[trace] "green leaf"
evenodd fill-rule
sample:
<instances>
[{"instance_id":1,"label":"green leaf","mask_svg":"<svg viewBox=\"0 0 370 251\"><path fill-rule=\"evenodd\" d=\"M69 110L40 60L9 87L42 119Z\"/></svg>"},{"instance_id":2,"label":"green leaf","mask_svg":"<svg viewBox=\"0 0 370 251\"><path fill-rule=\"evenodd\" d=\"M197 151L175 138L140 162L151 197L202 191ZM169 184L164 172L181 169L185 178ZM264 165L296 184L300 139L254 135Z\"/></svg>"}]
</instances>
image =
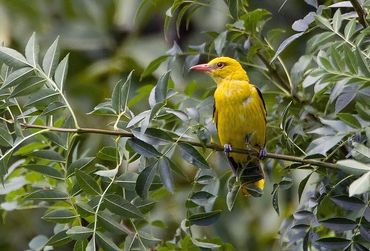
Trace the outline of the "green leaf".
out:
<instances>
[{"instance_id":1,"label":"green leaf","mask_svg":"<svg viewBox=\"0 0 370 251\"><path fill-rule=\"evenodd\" d=\"M5 125L4 127L0 127L0 146L9 147L11 147L13 144L13 139L11 135L7 129L5 127L4 129Z\"/></svg>"},{"instance_id":2,"label":"green leaf","mask_svg":"<svg viewBox=\"0 0 370 251\"><path fill-rule=\"evenodd\" d=\"M356 97L356 91L355 93L352 89L352 92L344 91L340 94L336 101L335 108L335 112L337 113L339 112L349 105L352 100Z\"/></svg>"},{"instance_id":3,"label":"green leaf","mask_svg":"<svg viewBox=\"0 0 370 251\"><path fill-rule=\"evenodd\" d=\"M38 61L39 51L39 47L36 40L36 36L35 32L34 32L28 41L25 48L25 55L28 62L31 65L35 68L37 67Z\"/></svg>"},{"instance_id":4,"label":"green leaf","mask_svg":"<svg viewBox=\"0 0 370 251\"><path fill-rule=\"evenodd\" d=\"M25 196L25 199L32 200L42 200L46 201L53 200L65 200L69 198L68 194L65 193L57 190L53 190L51 189L49 190L38 190L31 193Z\"/></svg>"},{"instance_id":5,"label":"green leaf","mask_svg":"<svg viewBox=\"0 0 370 251\"><path fill-rule=\"evenodd\" d=\"M333 29L328 19L327 19L320 15L316 15L315 18L316 21L320 24L326 28L330 30L334 30Z\"/></svg>"},{"instance_id":6,"label":"green leaf","mask_svg":"<svg viewBox=\"0 0 370 251\"><path fill-rule=\"evenodd\" d=\"M341 9L337 9L337 10L334 15L333 18L333 27L334 31L338 33L339 30L341 26L342 22L343 18L342 20L342 16L340 10Z\"/></svg>"},{"instance_id":7,"label":"green leaf","mask_svg":"<svg viewBox=\"0 0 370 251\"><path fill-rule=\"evenodd\" d=\"M55 247L58 247L63 246L67 244L73 240L66 234L66 231L68 230L63 230L54 235L48 240L47 245Z\"/></svg>"},{"instance_id":8,"label":"green leaf","mask_svg":"<svg viewBox=\"0 0 370 251\"><path fill-rule=\"evenodd\" d=\"M312 174L311 172L310 174L305 177L299 184L298 190L299 202L301 201L302 194L307 183Z\"/></svg>"},{"instance_id":9,"label":"green leaf","mask_svg":"<svg viewBox=\"0 0 370 251\"><path fill-rule=\"evenodd\" d=\"M27 107L34 106L43 105L41 106L46 106L51 103L57 100L59 95L58 93L53 90L47 89L42 89L35 93L30 96L28 101L25 106Z\"/></svg>"},{"instance_id":10,"label":"green leaf","mask_svg":"<svg viewBox=\"0 0 370 251\"><path fill-rule=\"evenodd\" d=\"M201 226L207 226L212 224L216 222L219 217L221 213L221 210L217 210L213 211L204 213L200 213L191 215L189 218L190 223L193 224Z\"/></svg>"},{"instance_id":11,"label":"green leaf","mask_svg":"<svg viewBox=\"0 0 370 251\"><path fill-rule=\"evenodd\" d=\"M150 75L164 62L169 58L169 55L163 55L159 57L150 62L149 64L143 72L140 77L140 81L141 80L146 77Z\"/></svg>"},{"instance_id":12,"label":"green leaf","mask_svg":"<svg viewBox=\"0 0 370 251\"><path fill-rule=\"evenodd\" d=\"M26 155L35 151L36 150L42 149L48 146L47 144L40 142L32 142L30 143L25 145L19 148L13 155L17 156Z\"/></svg>"},{"instance_id":13,"label":"green leaf","mask_svg":"<svg viewBox=\"0 0 370 251\"><path fill-rule=\"evenodd\" d=\"M42 64L42 67L47 77L51 77L58 63L59 56L58 45L59 37L57 37L57 38L51 45L47 50L44 56Z\"/></svg>"},{"instance_id":14,"label":"green leaf","mask_svg":"<svg viewBox=\"0 0 370 251\"><path fill-rule=\"evenodd\" d=\"M104 250L120 251L123 250L119 248L112 240L112 239L107 236L99 231L97 231L96 234L98 242L103 249Z\"/></svg>"},{"instance_id":15,"label":"green leaf","mask_svg":"<svg viewBox=\"0 0 370 251\"><path fill-rule=\"evenodd\" d=\"M169 159L165 156L163 156L163 157L159 159L158 166L160 177L162 181L162 182L168 191L172 193L174 192L173 178L171 172L171 168L170 170L171 164L170 159Z\"/></svg>"},{"instance_id":16,"label":"green leaf","mask_svg":"<svg viewBox=\"0 0 370 251\"><path fill-rule=\"evenodd\" d=\"M156 85L154 88L154 98L156 103L161 103L165 101L167 96L167 92L168 84L170 77L170 70L163 75L161 76Z\"/></svg>"},{"instance_id":17,"label":"green leaf","mask_svg":"<svg viewBox=\"0 0 370 251\"><path fill-rule=\"evenodd\" d=\"M46 82L46 80L45 79L41 79L37 77L32 77L34 78L28 78L27 81L24 81L18 84L13 90L10 96L10 98L25 96L36 92L43 87Z\"/></svg>"},{"instance_id":18,"label":"green leaf","mask_svg":"<svg viewBox=\"0 0 370 251\"><path fill-rule=\"evenodd\" d=\"M193 193L191 197L190 198L191 201L200 206L202 206L204 207L209 205L211 199L214 199L215 197L214 195L205 191L201 191Z\"/></svg>"},{"instance_id":19,"label":"green leaf","mask_svg":"<svg viewBox=\"0 0 370 251\"><path fill-rule=\"evenodd\" d=\"M73 251L93 251L92 242L92 238L89 242L85 239L81 240L78 240L76 241L74 246Z\"/></svg>"},{"instance_id":20,"label":"green leaf","mask_svg":"<svg viewBox=\"0 0 370 251\"><path fill-rule=\"evenodd\" d=\"M126 235L127 234L132 234L133 232L123 224L114 219L111 215L105 212L99 212L98 215L98 223L102 225L105 229L113 233L117 233Z\"/></svg>"},{"instance_id":21,"label":"green leaf","mask_svg":"<svg viewBox=\"0 0 370 251\"><path fill-rule=\"evenodd\" d=\"M370 77L370 71L369 66L366 60L358 47L356 47L355 53L357 60L359 69L360 69L364 76Z\"/></svg>"},{"instance_id":22,"label":"green leaf","mask_svg":"<svg viewBox=\"0 0 370 251\"><path fill-rule=\"evenodd\" d=\"M79 185L83 190L85 192L88 194L93 195L100 195L102 192L101 188L99 185L91 176L84 172L78 169L76 169L75 172L77 180Z\"/></svg>"},{"instance_id":23,"label":"green leaf","mask_svg":"<svg viewBox=\"0 0 370 251\"><path fill-rule=\"evenodd\" d=\"M33 152L32 155L40 158L49 160L59 162L64 162L65 160L63 156L62 156L58 153L52 150L40 150Z\"/></svg>"},{"instance_id":24,"label":"green leaf","mask_svg":"<svg viewBox=\"0 0 370 251\"><path fill-rule=\"evenodd\" d=\"M126 79L125 83L122 80L118 81L113 90L112 95L112 107L116 112L116 114L120 114L122 112L126 109L129 96L129 93L133 71L131 71Z\"/></svg>"},{"instance_id":25,"label":"green leaf","mask_svg":"<svg viewBox=\"0 0 370 251\"><path fill-rule=\"evenodd\" d=\"M112 194L104 197L104 205L112 212L123 217L128 218L144 218L143 214L139 211L137 207L126 200L120 196L118 195Z\"/></svg>"},{"instance_id":26,"label":"green leaf","mask_svg":"<svg viewBox=\"0 0 370 251\"><path fill-rule=\"evenodd\" d=\"M30 164L23 166L23 167L33 171L38 172L49 177L57 179L62 180L64 179L62 174L57 170L48 165L34 164Z\"/></svg>"},{"instance_id":27,"label":"green leaf","mask_svg":"<svg viewBox=\"0 0 370 251\"><path fill-rule=\"evenodd\" d=\"M85 158L81 158L72 162L69 167L68 170L72 172L77 169L81 170L90 165L95 159L94 157L83 157Z\"/></svg>"},{"instance_id":28,"label":"green leaf","mask_svg":"<svg viewBox=\"0 0 370 251\"><path fill-rule=\"evenodd\" d=\"M78 216L74 214L71 210L63 209L55 209L49 211L41 217L43 219L50 222L61 223L68 223L74 221Z\"/></svg>"},{"instance_id":29,"label":"green leaf","mask_svg":"<svg viewBox=\"0 0 370 251\"><path fill-rule=\"evenodd\" d=\"M17 68L22 67L29 66L29 65L26 59L22 54L15 50L10 48L2 47L0 45L0 62L3 62L8 65L8 66Z\"/></svg>"},{"instance_id":30,"label":"green leaf","mask_svg":"<svg viewBox=\"0 0 370 251\"><path fill-rule=\"evenodd\" d=\"M326 227L335 231L337 231L342 232L354 229L357 225L355 221L345 218L332 218L328 219L319 221Z\"/></svg>"},{"instance_id":31,"label":"green leaf","mask_svg":"<svg viewBox=\"0 0 370 251\"><path fill-rule=\"evenodd\" d=\"M233 177L229 179L228 192L226 198L226 203L229 211L231 211L233 208L240 190L241 187L239 183L235 182L237 178Z\"/></svg>"},{"instance_id":32,"label":"green leaf","mask_svg":"<svg viewBox=\"0 0 370 251\"><path fill-rule=\"evenodd\" d=\"M223 48L224 48L226 43L227 31L223 31L225 32L222 32L218 35L214 41L214 44L215 50L218 56L222 55Z\"/></svg>"},{"instance_id":33,"label":"green leaf","mask_svg":"<svg viewBox=\"0 0 370 251\"><path fill-rule=\"evenodd\" d=\"M91 234L92 236L93 230L87 227L79 226L73 226L73 227L67 230L66 233L66 234L70 236L71 239L76 240L83 240L89 238Z\"/></svg>"},{"instance_id":34,"label":"green leaf","mask_svg":"<svg viewBox=\"0 0 370 251\"><path fill-rule=\"evenodd\" d=\"M273 57L270 62L271 63L284 51L287 46L288 46L294 41L300 37L304 34L304 32L300 32L300 33L295 34L291 36L286 39L281 43L276 51L275 55Z\"/></svg>"},{"instance_id":35,"label":"green leaf","mask_svg":"<svg viewBox=\"0 0 370 251\"><path fill-rule=\"evenodd\" d=\"M370 148L369 148L362 144L355 142L352 143L353 147L353 150L352 148L351 154L355 159L363 163L370 164ZM370 169L370 166L369 167Z\"/></svg>"},{"instance_id":36,"label":"green leaf","mask_svg":"<svg viewBox=\"0 0 370 251\"><path fill-rule=\"evenodd\" d=\"M46 108L45 108L40 116L42 116L53 115L59 111L64 109L68 107L65 104L58 101L50 103Z\"/></svg>"},{"instance_id":37,"label":"green leaf","mask_svg":"<svg viewBox=\"0 0 370 251\"><path fill-rule=\"evenodd\" d=\"M147 198L148 192L150 187L152 183L157 170L157 164L155 165L146 167L139 175L137 179L135 189L138 195L143 198Z\"/></svg>"},{"instance_id":38,"label":"green leaf","mask_svg":"<svg viewBox=\"0 0 370 251\"><path fill-rule=\"evenodd\" d=\"M151 157L160 157L161 155L153 146L142 141L136 138L130 138L127 142L130 147L136 152L143 156L150 158Z\"/></svg>"},{"instance_id":39,"label":"green leaf","mask_svg":"<svg viewBox=\"0 0 370 251\"><path fill-rule=\"evenodd\" d=\"M360 175L366 173L370 171L370 165L367 165L358 161L351 159L347 159L349 160L341 160L337 162L338 166L344 171L351 174Z\"/></svg>"},{"instance_id":40,"label":"green leaf","mask_svg":"<svg viewBox=\"0 0 370 251\"><path fill-rule=\"evenodd\" d=\"M339 113L338 112L337 117L344 122L352 127L356 128L360 128L362 127L358 120L352 114L348 113Z\"/></svg>"},{"instance_id":41,"label":"green leaf","mask_svg":"<svg viewBox=\"0 0 370 251\"><path fill-rule=\"evenodd\" d=\"M98 158L102 160L108 160L106 161L116 162L117 160L117 149L113 147L104 147L98 152L97 157Z\"/></svg>"},{"instance_id":42,"label":"green leaf","mask_svg":"<svg viewBox=\"0 0 370 251\"><path fill-rule=\"evenodd\" d=\"M169 135L168 133L163 130L155 128L147 128L144 134L141 132L140 128L136 128L138 129L133 129L131 130L134 136L139 139L151 145L165 145L173 142L173 140Z\"/></svg>"},{"instance_id":43,"label":"green leaf","mask_svg":"<svg viewBox=\"0 0 370 251\"><path fill-rule=\"evenodd\" d=\"M351 241L347 239L343 238L333 237L328 237L324 238L321 238L317 240L316 241L317 245L318 245L321 247L331 250L344 250L350 245Z\"/></svg>"},{"instance_id":44,"label":"green leaf","mask_svg":"<svg viewBox=\"0 0 370 251\"><path fill-rule=\"evenodd\" d=\"M361 176L361 177L352 182L350 186L349 187L349 196L353 196L358 194L362 194L367 192L370 191L370 171Z\"/></svg>"},{"instance_id":45,"label":"green leaf","mask_svg":"<svg viewBox=\"0 0 370 251\"><path fill-rule=\"evenodd\" d=\"M353 35L356 31L356 19L351 19L347 24L345 27L344 32L345 38L346 40L350 40Z\"/></svg>"},{"instance_id":46,"label":"green leaf","mask_svg":"<svg viewBox=\"0 0 370 251\"><path fill-rule=\"evenodd\" d=\"M29 243L29 247L33 250L43 250L44 246L47 244L48 240L46 236L42 235L38 235L32 239Z\"/></svg>"},{"instance_id":47,"label":"green leaf","mask_svg":"<svg viewBox=\"0 0 370 251\"><path fill-rule=\"evenodd\" d=\"M64 84L67 77L68 67L68 63L69 55L68 53L58 65L56 68L55 73L55 77L54 75L55 82L58 86L61 92L62 91L64 90Z\"/></svg>"},{"instance_id":48,"label":"green leaf","mask_svg":"<svg viewBox=\"0 0 370 251\"><path fill-rule=\"evenodd\" d=\"M274 184L273 186L273 190L271 194L272 194L272 203L273 207L278 215L279 215L279 207L278 190L279 186L278 184Z\"/></svg>"},{"instance_id":49,"label":"green leaf","mask_svg":"<svg viewBox=\"0 0 370 251\"><path fill-rule=\"evenodd\" d=\"M195 166L199 168L209 168L207 161L204 158L194 147L187 143L178 143L178 144L180 147L181 152L182 156L186 161Z\"/></svg>"},{"instance_id":50,"label":"green leaf","mask_svg":"<svg viewBox=\"0 0 370 251\"><path fill-rule=\"evenodd\" d=\"M344 209L349 210L355 212L357 212L364 208L365 205L363 201L355 197L348 197L343 195L340 195L329 198L335 203L335 204Z\"/></svg>"},{"instance_id":51,"label":"green leaf","mask_svg":"<svg viewBox=\"0 0 370 251\"><path fill-rule=\"evenodd\" d=\"M32 75L33 75L34 71L34 69L30 67L26 67L18 69L17 70L12 72L6 79L4 83L1 87L2 88L7 88L15 86L23 82Z\"/></svg>"}]
</instances>

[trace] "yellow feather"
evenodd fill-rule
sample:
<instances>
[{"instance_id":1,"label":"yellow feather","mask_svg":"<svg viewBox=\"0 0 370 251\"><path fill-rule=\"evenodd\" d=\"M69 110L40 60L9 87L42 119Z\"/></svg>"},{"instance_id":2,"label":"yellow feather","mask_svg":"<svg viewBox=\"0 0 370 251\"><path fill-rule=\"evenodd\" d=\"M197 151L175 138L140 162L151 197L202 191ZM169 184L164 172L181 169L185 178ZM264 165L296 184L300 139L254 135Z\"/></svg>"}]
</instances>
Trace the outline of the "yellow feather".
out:
<instances>
[{"instance_id":1,"label":"yellow feather","mask_svg":"<svg viewBox=\"0 0 370 251\"><path fill-rule=\"evenodd\" d=\"M229 144L233 147L238 148L245 148L247 143L258 149L264 148L266 139L266 111L264 105L263 99L256 86L252 85L247 74L242 67L236 60L226 57L212 59L206 66L210 69L207 73L215 80L217 87L214 94L215 104L214 120L217 126L218 134L221 144ZM246 165L252 160L245 154L230 153L230 156L237 166L238 164ZM263 173L261 169L261 178L253 183L262 190L264 186ZM256 167L260 169L258 160L255 157L252 161L259 166Z\"/></svg>"}]
</instances>

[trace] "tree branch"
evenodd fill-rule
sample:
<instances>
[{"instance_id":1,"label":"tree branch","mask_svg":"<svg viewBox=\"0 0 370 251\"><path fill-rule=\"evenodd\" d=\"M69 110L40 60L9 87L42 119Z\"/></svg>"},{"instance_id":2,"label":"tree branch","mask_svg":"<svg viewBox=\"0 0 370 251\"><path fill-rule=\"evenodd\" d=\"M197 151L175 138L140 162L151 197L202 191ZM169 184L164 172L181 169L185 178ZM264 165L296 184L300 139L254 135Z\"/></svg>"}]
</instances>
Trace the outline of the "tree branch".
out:
<instances>
[{"instance_id":1,"label":"tree branch","mask_svg":"<svg viewBox=\"0 0 370 251\"><path fill-rule=\"evenodd\" d=\"M97 134L117 136L126 137L134 137L133 133L125 131L116 131L103 129L91 128L80 128L76 129L72 128L62 128L54 127L39 125L34 125L23 123L19 123L23 128L36 129L46 129L50 131L59 132L69 133L86 134ZM337 164L318 160L311 159L307 159L299 157L294 156L275 153L267 153L266 158L276 159L317 166L332 169L336 169L338 168ZM224 151L224 147L217 144L212 143L208 144L204 144L197 142L185 140L178 140L176 142L187 143L193 146L199 147L203 147L217 151ZM251 155L258 156L259 152L254 149L247 149L233 148L232 152ZM13 123L15 122L8 121L6 122Z\"/></svg>"},{"instance_id":2,"label":"tree branch","mask_svg":"<svg viewBox=\"0 0 370 251\"><path fill-rule=\"evenodd\" d=\"M367 28L368 26L368 24L366 20L366 14L359 2L356 0L350 0L351 3L356 12L357 12L359 21L364 28Z\"/></svg>"}]
</instances>

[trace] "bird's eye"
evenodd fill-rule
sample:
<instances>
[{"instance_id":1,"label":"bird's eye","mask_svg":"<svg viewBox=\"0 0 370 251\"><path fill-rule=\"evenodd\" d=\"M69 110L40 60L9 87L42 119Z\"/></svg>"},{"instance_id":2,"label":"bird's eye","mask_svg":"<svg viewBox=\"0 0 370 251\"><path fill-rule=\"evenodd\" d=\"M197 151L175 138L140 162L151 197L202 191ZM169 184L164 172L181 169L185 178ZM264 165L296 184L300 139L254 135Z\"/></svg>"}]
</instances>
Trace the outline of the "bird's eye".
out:
<instances>
[{"instance_id":1,"label":"bird's eye","mask_svg":"<svg viewBox=\"0 0 370 251\"><path fill-rule=\"evenodd\" d=\"M215 65L219 68L222 68L226 65L224 63L220 62Z\"/></svg>"}]
</instances>

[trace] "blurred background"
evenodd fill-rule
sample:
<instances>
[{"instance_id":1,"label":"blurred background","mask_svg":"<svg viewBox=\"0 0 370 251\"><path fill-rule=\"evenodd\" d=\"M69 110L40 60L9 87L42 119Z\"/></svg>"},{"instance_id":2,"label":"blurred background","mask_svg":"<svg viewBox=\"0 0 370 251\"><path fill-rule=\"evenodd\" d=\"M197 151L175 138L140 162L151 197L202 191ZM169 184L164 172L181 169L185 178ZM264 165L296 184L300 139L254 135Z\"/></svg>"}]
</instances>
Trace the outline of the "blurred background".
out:
<instances>
[{"instance_id":1,"label":"blurred background","mask_svg":"<svg viewBox=\"0 0 370 251\"><path fill-rule=\"evenodd\" d=\"M188 26L182 24L178 35L175 26L171 23L168 30L164 31L164 24L166 12L173 2L166 0L141 1L137 0L13 0L0 0L0 42L7 46L23 52L25 45L32 33L36 31L41 53L45 51L58 35L62 57L70 52L69 74L66 84L66 93L80 119L82 126L105 128L108 123L101 117L88 116L87 113L93 110L94 106L110 96L113 87L117 80L127 75L131 70L135 70L132 95L148 95L145 87L154 85L158 77L166 71L166 65L162 66L151 76L146 77L139 81L140 75L150 62L170 49L176 42L180 48L204 43L208 36L202 31L223 31L228 20L227 8L223 0L211 0L211 7L195 12ZM247 200L239 201L232 212L225 212L211 231L202 229L198 231L210 231L209 236L216 236L233 244L238 251L250 248L254 250L268 250L279 241L277 234L281 219L274 211L271 205L271 183L262 199L251 198ZM53 227L40 219L42 211L34 210L26 210L21 212L4 213L0 227L0 250L24 250L30 240L37 234L44 234L49 237ZM284 1L251 0L249 9L262 8L271 11L273 21L267 24L268 28L279 28L286 29L285 38L293 33L290 27L294 20L302 18L310 11L310 7L303 1L290 1L282 7ZM155 217L175 222L183 217L183 204L186 199L186 190L181 189L168 203L157 209ZM172 76L177 91L183 91L191 80L200 76L190 73L182 67L183 63L181 57ZM283 54L289 67L297 59L302 49L296 42ZM296 206L288 201L296 201L294 195L288 193L279 198L288 202L287 207L282 209L282 215L289 215ZM213 86L211 79L203 78L204 85L199 85L197 93L202 93ZM132 106L135 112L144 110L147 105L146 98ZM102 144L103 138L97 135L91 139L90 146L95 147ZM171 229L166 237L166 230L162 231L163 237L170 240L177 225L167 224ZM252 80L259 86L264 85L251 73ZM176 187L190 187L191 184L181 184ZM201 58L202 63L209 59ZM297 191L295 186L291 191ZM217 159L218 155L211 157Z\"/></svg>"}]
</instances>

